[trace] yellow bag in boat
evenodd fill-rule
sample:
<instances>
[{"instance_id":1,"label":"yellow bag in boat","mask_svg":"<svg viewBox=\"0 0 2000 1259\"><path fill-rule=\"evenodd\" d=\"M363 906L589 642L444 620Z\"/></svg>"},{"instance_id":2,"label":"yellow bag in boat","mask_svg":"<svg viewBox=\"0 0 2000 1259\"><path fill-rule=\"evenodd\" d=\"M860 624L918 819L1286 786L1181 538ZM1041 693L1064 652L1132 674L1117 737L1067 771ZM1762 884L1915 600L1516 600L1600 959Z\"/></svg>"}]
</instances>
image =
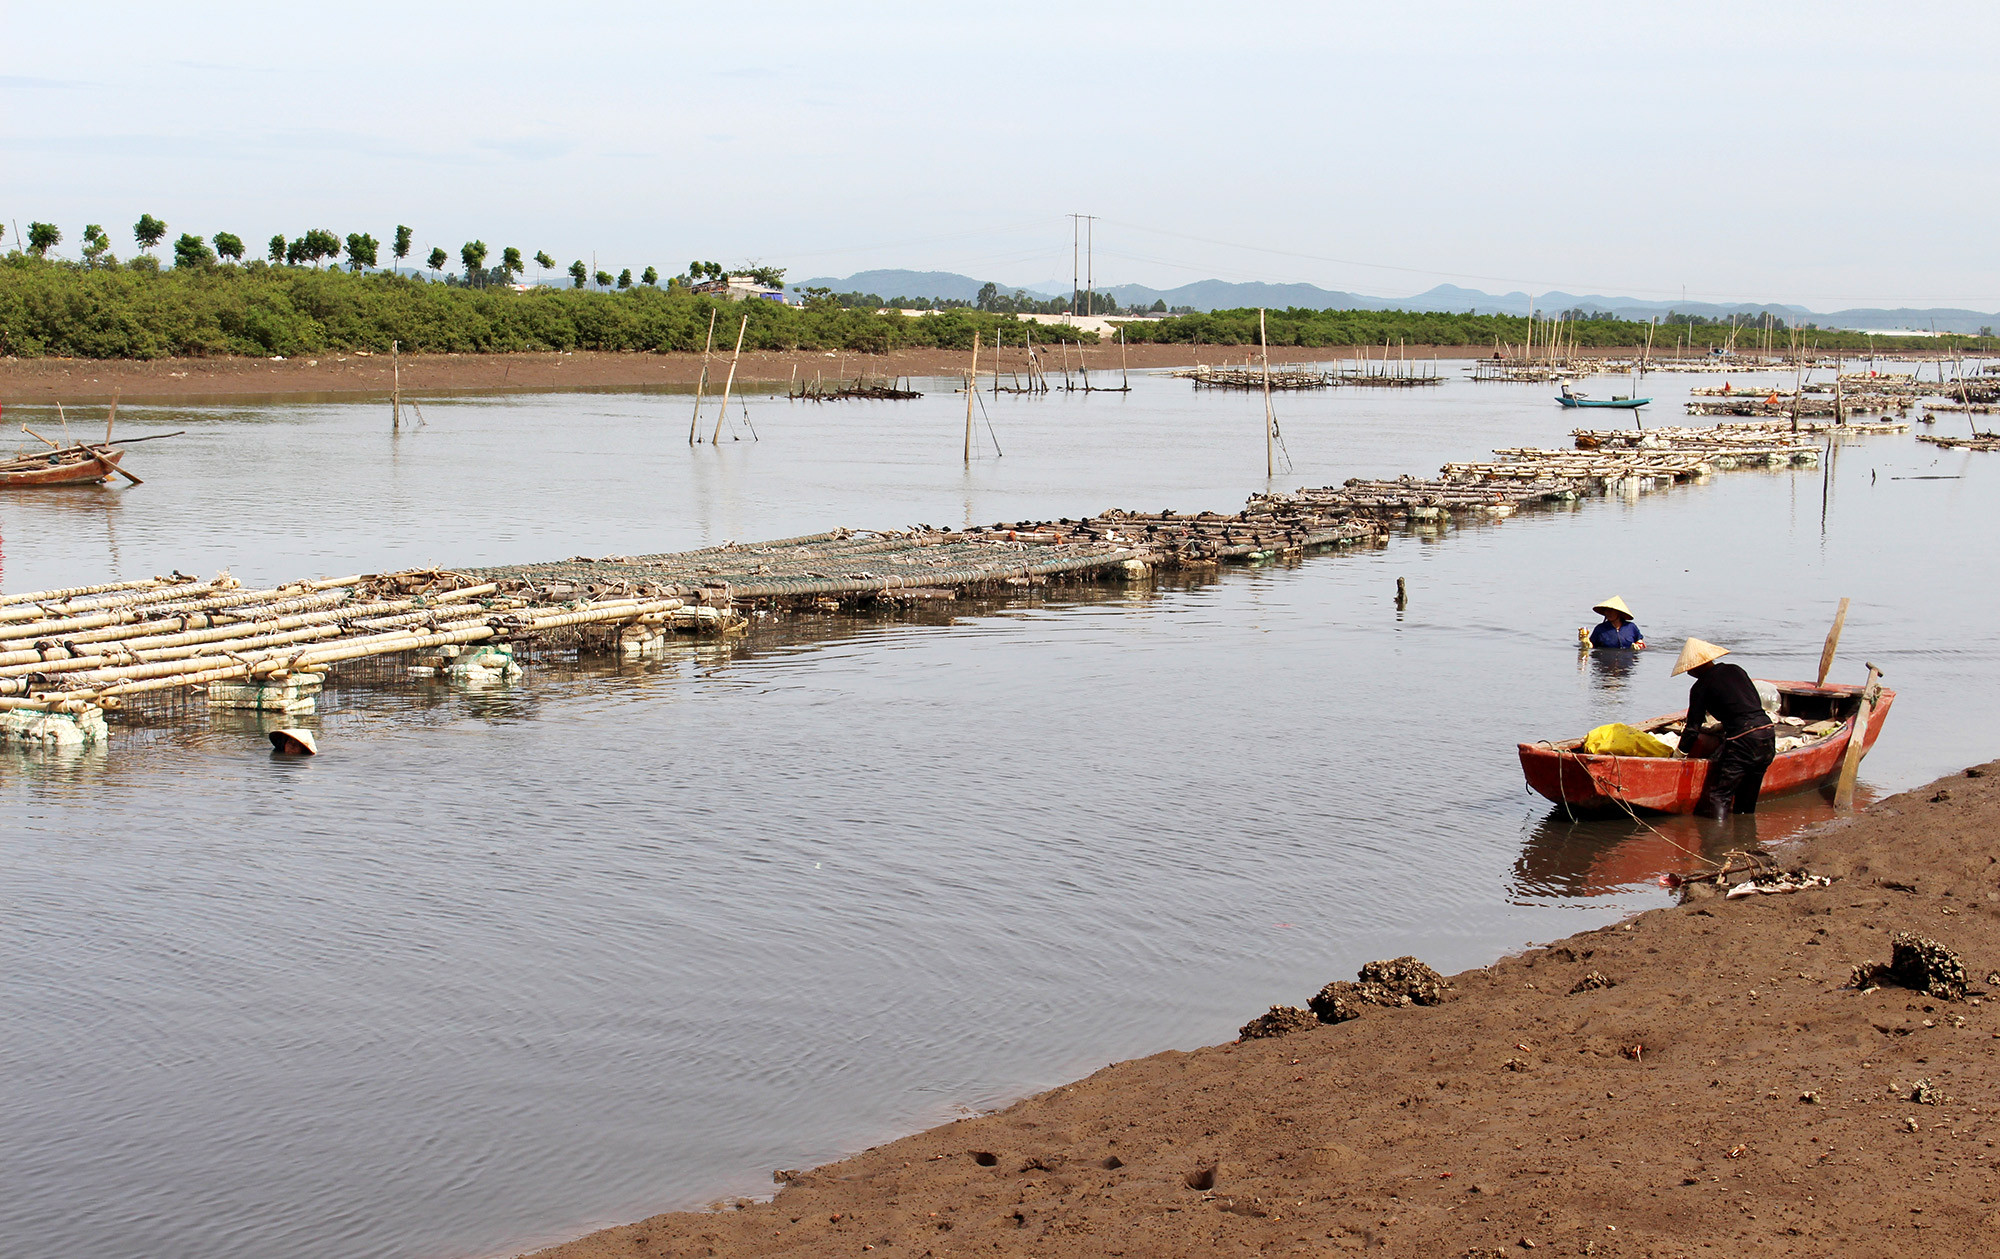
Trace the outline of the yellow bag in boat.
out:
<instances>
[{"instance_id":1,"label":"yellow bag in boat","mask_svg":"<svg viewBox=\"0 0 2000 1259\"><path fill-rule=\"evenodd\" d=\"M1612 723L1592 729L1583 740L1583 750L1588 754L1645 757L1672 757L1675 750L1662 740L1624 723Z\"/></svg>"}]
</instances>

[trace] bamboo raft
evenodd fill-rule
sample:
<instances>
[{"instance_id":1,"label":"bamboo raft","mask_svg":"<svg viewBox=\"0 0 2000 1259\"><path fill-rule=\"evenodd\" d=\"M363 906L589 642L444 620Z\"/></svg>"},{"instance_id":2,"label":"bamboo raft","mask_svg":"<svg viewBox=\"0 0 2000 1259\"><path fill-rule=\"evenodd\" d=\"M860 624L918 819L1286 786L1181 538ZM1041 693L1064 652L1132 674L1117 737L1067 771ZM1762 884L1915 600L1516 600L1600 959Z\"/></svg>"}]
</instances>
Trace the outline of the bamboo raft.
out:
<instances>
[{"instance_id":1,"label":"bamboo raft","mask_svg":"<svg viewBox=\"0 0 2000 1259\"><path fill-rule=\"evenodd\" d=\"M536 564L346 576L247 591L226 573L206 581L182 575L0 596L0 741L75 746L106 739L105 713L202 696L209 706L288 714L312 711L327 674L337 665L403 663L407 673L475 686L517 675L516 648L590 651L635 658L662 651L676 635L727 635L744 630L749 612L956 599L968 593L1010 594L1060 581L1143 581L1160 569L1200 570L1226 562L1261 563L1329 548L1380 545L1397 526L1467 515L1501 517L1533 505L1562 506L1594 494L1642 492L1736 467L1814 464L1819 448L1783 434L1700 430L1654 431L1654 445L1499 449L1493 461L1446 464L1437 478L1351 479L1341 486L1253 496L1237 514L1112 511L1077 520L1000 523L968 529L839 530L777 541L647 555L578 556Z\"/></svg>"},{"instance_id":2,"label":"bamboo raft","mask_svg":"<svg viewBox=\"0 0 2000 1259\"><path fill-rule=\"evenodd\" d=\"M1189 379L1198 387L1262 390L1266 383L1266 373L1262 368L1250 366L1238 367L1232 366L1212 367L1204 365L1193 369L1183 369L1172 374ZM1328 388L1340 383L1333 374L1311 368L1288 366L1271 368L1268 373L1269 387L1273 390L1306 390Z\"/></svg>"},{"instance_id":3,"label":"bamboo raft","mask_svg":"<svg viewBox=\"0 0 2000 1259\"><path fill-rule=\"evenodd\" d=\"M2000 451L2000 434L1990 433L1980 433L1970 438L1957 438L1918 434L1918 440L1948 449L1964 449L1983 452Z\"/></svg>"},{"instance_id":4,"label":"bamboo raft","mask_svg":"<svg viewBox=\"0 0 2000 1259\"><path fill-rule=\"evenodd\" d=\"M902 387L901 380L856 378L851 381L836 382L826 381L816 377L813 381L801 383L799 387L786 396L791 400L808 400L818 402L861 399L882 400L909 400L923 397L922 393Z\"/></svg>"}]
</instances>

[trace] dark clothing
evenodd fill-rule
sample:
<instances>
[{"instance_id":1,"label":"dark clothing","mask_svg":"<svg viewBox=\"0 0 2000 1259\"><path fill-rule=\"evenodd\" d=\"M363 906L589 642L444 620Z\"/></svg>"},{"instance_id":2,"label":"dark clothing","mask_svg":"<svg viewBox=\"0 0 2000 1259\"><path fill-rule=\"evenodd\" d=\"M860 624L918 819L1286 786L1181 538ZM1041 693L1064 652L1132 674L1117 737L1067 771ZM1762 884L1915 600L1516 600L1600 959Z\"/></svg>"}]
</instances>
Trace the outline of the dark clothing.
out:
<instances>
[{"instance_id":1,"label":"dark clothing","mask_svg":"<svg viewBox=\"0 0 2000 1259\"><path fill-rule=\"evenodd\" d=\"M1697 814L1717 819L1735 813L1754 813L1765 774L1775 757L1775 734L1752 681L1742 668L1724 661L1709 665L1692 687L1682 741L1684 747L1692 747L1706 715L1712 713L1721 725L1722 743L1710 761Z\"/></svg>"},{"instance_id":2,"label":"dark clothing","mask_svg":"<svg viewBox=\"0 0 2000 1259\"><path fill-rule=\"evenodd\" d=\"M1707 666L1704 674L1696 679L1691 689L1685 727L1689 737L1698 732L1708 715L1714 715L1720 723L1725 738L1761 726L1769 726L1771 718L1764 710L1753 682L1741 667L1727 662L1716 662Z\"/></svg>"},{"instance_id":3,"label":"dark clothing","mask_svg":"<svg viewBox=\"0 0 2000 1259\"><path fill-rule=\"evenodd\" d=\"M1695 811L1698 816L1722 819L1732 813L1755 814L1762 784L1775 755L1775 732L1768 726L1726 739L1709 764L1702 794Z\"/></svg>"},{"instance_id":4,"label":"dark clothing","mask_svg":"<svg viewBox=\"0 0 2000 1259\"><path fill-rule=\"evenodd\" d=\"M1631 649L1643 640L1643 635L1635 622L1627 621L1623 626L1615 626L1607 619L1592 629L1589 639L1591 647L1599 649Z\"/></svg>"}]
</instances>

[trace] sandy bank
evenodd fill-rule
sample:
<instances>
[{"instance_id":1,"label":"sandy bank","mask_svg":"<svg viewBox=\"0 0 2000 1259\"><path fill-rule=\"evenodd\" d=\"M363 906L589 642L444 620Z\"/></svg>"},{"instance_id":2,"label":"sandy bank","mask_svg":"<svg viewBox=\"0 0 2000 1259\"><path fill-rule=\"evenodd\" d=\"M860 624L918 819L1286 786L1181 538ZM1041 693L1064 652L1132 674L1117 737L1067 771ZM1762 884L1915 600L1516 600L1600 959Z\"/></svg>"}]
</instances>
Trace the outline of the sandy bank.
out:
<instances>
[{"instance_id":1,"label":"sandy bank","mask_svg":"<svg viewBox=\"0 0 2000 1259\"><path fill-rule=\"evenodd\" d=\"M128 400L197 400L306 395L388 395L392 385L393 369L387 356L349 353L285 359L239 358L138 360L0 359L0 403L98 402L119 395ZM528 390L693 387L700 373L701 355L578 352L476 355L407 355L402 358L402 388L410 394ZM764 389L821 373L829 377L962 375L971 355L960 351L912 349L877 355L842 352L744 352L737 381ZM1134 345L1125 350L1132 370L1149 370L1201 363L1241 362L1250 351L1238 346ZM1272 363L1329 362L1361 354L1354 348L1272 348ZM1402 352L1413 359L1478 357L1482 352L1469 347L1408 347ZM1119 367L1118 346L1085 347L1083 355L1092 372ZM1002 371L1024 365L1022 351L1011 347L1002 351ZM721 355L711 377L719 381L728 359ZM981 355L982 372L992 370L990 351ZM1059 353L1047 361L1053 371L1061 365Z\"/></svg>"},{"instance_id":2,"label":"sandy bank","mask_svg":"<svg viewBox=\"0 0 2000 1259\"><path fill-rule=\"evenodd\" d=\"M1862 815L1823 826L1781 856L1836 879L1831 888L1729 901L1711 894L1453 977L1453 999L1437 1007L1371 1008L1359 1019L1295 1034L1125 1062L997 1113L921 1133L795 1177L772 1202L731 1211L665 1214L544 1251L542 1259L704 1255L1206 1255L1255 1251L1320 1255L1376 1248L1422 1256L1577 1255L1581 1256L1984 1254L1995 1235L2000 995L1981 997L2000 955L2000 763L1883 801ZM1860 993L1846 985L1855 962L1891 957L1891 934L1908 929L1936 939L1963 956L1974 999L1946 1001L1896 986ZM1615 986L1576 989L1594 971Z\"/></svg>"}]
</instances>

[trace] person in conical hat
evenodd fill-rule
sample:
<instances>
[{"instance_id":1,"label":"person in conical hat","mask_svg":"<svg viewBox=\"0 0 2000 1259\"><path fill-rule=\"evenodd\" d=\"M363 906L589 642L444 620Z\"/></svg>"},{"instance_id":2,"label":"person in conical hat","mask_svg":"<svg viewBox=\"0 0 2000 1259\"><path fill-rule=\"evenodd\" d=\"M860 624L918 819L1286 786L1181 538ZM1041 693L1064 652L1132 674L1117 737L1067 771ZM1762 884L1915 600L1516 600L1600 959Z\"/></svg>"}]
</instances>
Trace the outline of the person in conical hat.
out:
<instances>
[{"instance_id":1,"label":"person in conical hat","mask_svg":"<svg viewBox=\"0 0 2000 1259\"><path fill-rule=\"evenodd\" d=\"M1702 729L1711 714L1719 722L1719 739L1707 754L1709 763L1696 815L1713 818L1755 813L1764 777L1775 756L1775 731L1752 679L1739 665L1719 659L1730 651L1703 639L1687 639L1673 669L1674 676L1686 673L1695 678L1680 739L1680 755L1701 756L1708 737Z\"/></svg>"},{"instance_id":2,"label":"person in conical hat","mask_svg":"<svg viewBox=\"0 0 2000 1259\"><path fill-rule=\"evenodd\" d=\"M1587 645L1594 649L1625 650L1644 650L1646 645L1643 635L1633 619L1631 610L1620 597L1613 595L1592 608L1605 619L1587 632Z\"/></svg>"}]
</instances>

